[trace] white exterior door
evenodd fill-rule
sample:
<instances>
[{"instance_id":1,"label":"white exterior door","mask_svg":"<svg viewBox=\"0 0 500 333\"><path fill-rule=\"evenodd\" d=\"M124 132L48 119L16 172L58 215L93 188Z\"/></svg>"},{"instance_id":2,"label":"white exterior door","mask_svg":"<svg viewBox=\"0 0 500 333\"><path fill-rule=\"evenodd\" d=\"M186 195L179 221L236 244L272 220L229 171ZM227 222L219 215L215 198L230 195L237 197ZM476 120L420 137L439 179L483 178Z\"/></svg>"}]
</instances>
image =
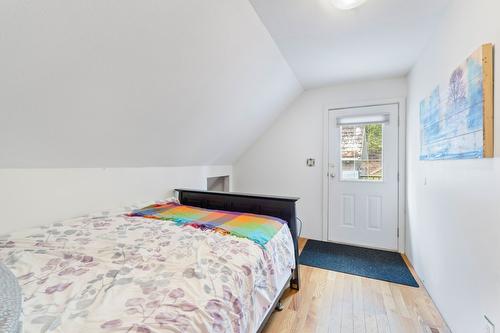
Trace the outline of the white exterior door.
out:
<instances>
[{"instance_id":1,"label":"white exterior door","mask_svg":"<svg viewBox=\"0 0 500 333\"><path fill-rule=\"evenodd\" d=\"M329 145L328 184L329 202L328 241L391 250L398 250L398 142L399 104L394 104L381 105L333 110L329 111Z\"/></svg>"}]
</instances>

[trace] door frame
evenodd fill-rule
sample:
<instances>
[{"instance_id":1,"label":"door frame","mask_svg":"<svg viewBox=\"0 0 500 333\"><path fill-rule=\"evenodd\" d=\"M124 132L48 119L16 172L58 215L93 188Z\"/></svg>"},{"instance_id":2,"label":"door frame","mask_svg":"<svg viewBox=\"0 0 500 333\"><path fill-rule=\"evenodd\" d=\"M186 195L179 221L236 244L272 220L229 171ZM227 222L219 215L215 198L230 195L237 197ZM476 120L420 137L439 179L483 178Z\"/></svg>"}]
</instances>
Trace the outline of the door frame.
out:
<instances>
[{"instance_id":1,"label":"door frame","mask_svg":"<svg viewBox=\"0 0 500 333\"><path fill-rule=\"evenodd\" d=\"M330 145L329 144L329 112L342 109L366 107L393 104L398 104L398 172L399 176L398 187L398 253L405 253L406 249L406 177L406 97L398 97L396 98L376 100L361 101L331 105L324 108L323 119L323 161L322 169L323 175L322 179L323 189L322 218L323 216L322 231L322 241L328 241L329 215L329 184L328 169Z\"/></svg>"}]
</instances>

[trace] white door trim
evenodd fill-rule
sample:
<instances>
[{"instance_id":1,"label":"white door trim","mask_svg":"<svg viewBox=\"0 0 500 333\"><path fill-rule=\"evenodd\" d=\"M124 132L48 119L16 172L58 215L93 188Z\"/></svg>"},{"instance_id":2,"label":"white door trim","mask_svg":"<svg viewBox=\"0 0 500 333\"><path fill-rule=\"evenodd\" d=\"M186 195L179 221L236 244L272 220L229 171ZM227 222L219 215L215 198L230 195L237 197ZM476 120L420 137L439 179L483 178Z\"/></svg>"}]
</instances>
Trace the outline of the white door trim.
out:
<instances>
[{"instance_id":1,"label":"white door trim","mask_svg":"<svg viewBox=\"0 0 500 333\"><path fill-rule=\"evenodd\" d=\"M341 109L373 106L391 104L398 104L399 114L398 139L398 168L399 172L398 193L398 228L399 232L398 245L398 251L405 254L406 216L406 98L402 97L389 99L361 101L325 106L323 117L323 161L322 165L323 177L323 193L322 214L323 218L322 225L322 241L328 241L329 193L328 189L329 183L328 171L329 137L329 125L328 116L330 111Z\"/></svg>"}]
</instances>

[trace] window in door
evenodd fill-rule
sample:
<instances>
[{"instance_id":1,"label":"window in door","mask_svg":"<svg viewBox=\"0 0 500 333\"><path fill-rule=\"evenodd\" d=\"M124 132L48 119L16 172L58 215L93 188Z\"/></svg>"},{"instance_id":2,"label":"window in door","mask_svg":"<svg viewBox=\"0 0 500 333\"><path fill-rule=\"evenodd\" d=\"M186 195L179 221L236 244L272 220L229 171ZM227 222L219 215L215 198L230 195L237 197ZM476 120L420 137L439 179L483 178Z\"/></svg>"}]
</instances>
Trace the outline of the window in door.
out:
<instances>
[{"instance_id":1,"label":"window in door","mask_svg":"<svg viewBox=\"0 0 500 333\"><path fill-rule=\"evenodd\" d=\"M366 124L344 125L340 126L341 168L341 179L348 181L383 181L383 123Z\"/></svg>"}]
</instances>

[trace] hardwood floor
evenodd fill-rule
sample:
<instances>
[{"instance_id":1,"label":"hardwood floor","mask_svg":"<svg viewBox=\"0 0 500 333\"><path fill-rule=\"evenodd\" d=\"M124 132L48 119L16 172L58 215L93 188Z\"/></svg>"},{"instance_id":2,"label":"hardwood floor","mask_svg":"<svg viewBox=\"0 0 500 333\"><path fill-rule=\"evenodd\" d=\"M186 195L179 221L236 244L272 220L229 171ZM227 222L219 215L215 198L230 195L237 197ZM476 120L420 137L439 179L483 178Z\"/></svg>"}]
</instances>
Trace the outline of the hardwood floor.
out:
<instances>
[{"instance_id":1,"label":"hardwood floor","mask_svg":"<svg viewBox=\"0 0 500 333\"><path fill-rule=\"evenodd\" d=\"M383 333L435 333L450 332L424 287L415 288L357 276L305 266L301 266L301 291L288 290L283 298L284 310L280 312L275 311L264 330L265 333L293 332L304 333L314 332L321 333L370 333L374 332ZM307 239L300 239L299 244L300 252L306 243ZM422 285L408 261L408 265L421 286Z\"/></svg>"}]
</instances>

